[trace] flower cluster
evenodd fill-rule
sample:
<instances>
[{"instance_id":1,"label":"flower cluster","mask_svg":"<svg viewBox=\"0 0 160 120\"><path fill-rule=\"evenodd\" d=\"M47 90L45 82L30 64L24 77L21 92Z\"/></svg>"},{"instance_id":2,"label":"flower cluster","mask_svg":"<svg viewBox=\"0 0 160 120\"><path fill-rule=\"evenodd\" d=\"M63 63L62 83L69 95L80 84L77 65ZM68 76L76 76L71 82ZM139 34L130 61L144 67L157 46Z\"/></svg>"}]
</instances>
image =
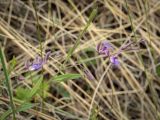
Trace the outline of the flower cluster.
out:
<instances>
[{"instance_id":1,"label":"flower cluster","mask_svg":"<svg viewBox=\"0 0 160 120\"><path fill-rule=\"evenodd\" d=\"M131 45L135 44L133 45L135 45L138 43L129 41L128 43L124 43L115 54L111 54L112 51L114 50L112 46L109 42L105 41L101 42L97 45L97 51L100 55L104 55L105 57L109 57L110 62L114 65L119 65L120 64L118 58L119 55L125 50L135 50L131 48ZM143 40L138 41L140 42Z\"/></svg>"},{"instance_id":2,"label":"flower cluster","mask_svg":"<svg viewBox=\"0 0 160 120\"><path fill-rule=\"evenodd\" d=\"M50 51L48 52L47 52L44 58L43 58L39 56L36 57L33 61L34 62L26 61L25 66L26 69L30 71L34 71L39 70L43 67L44 63L45 65L51 53Z\"/></svg>"},{"instance_id":3,"label":"flower cluster","mask_svg":"<svg viewBox=\"0 0 160 120\"><path fill-rule=\"evenodd\" d=\"M99 54L104 55L106 57L108 57L110 55L110 51L114 49L113 48L110 43L109 43L106 41L102 42L100 42L97 46L97 50Z\"/></svg>"}]
</instances>

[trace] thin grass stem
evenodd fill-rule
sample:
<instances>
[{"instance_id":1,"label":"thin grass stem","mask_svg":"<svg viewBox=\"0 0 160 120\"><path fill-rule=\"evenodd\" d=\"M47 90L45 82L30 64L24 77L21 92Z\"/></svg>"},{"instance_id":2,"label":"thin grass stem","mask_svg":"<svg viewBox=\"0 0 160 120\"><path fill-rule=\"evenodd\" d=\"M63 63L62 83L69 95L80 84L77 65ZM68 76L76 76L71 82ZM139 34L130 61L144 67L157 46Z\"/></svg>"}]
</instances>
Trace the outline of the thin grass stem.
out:
<instances>
[{"instance_id":1,"label":"thin grass stem","mask_svg":"<svg viewBox=\"0 0 160 120\"><path fill-rule=\"evenodd\" d=\"M109 64L102 76L97 85L94 91L93 95L89 109L88 118L87 120L91 120L90 119L92 113L92 109L94 105L95 99L100 86L102 82L104 77L108 71L111 65L112 64Z\"/></svg>"},{"instance_id":2,"label":"thin grass stem","mask_svg":"<svg viewBox=\"0 0 160 120\"><path fill-rule=\"evenodd\" d=\"M91 13L89 17L89 19L86 25L82 31L81 31L75 44L74 45L69 51L67 55L67 57L64 62L60 68L60 69L64 67L62 66L69 60L73 53L80 43L80 41L83 35L87 30L91 23L95 17L97 13L97 8L94 8Z\"/></svg>"},{"instance_id":3,"label":"thin grass stem","mask_svg":"<svg viewBox=\"0 0 160 120\"><path fill-rule=\"evenodd\" d=\"M128 5L127 0L125 0L126 7L128 11L128 15L131 25L132 32L134 33L134 37L137 42L136 32L135 32L133 24L131 14L130 16L130 11Z\"/></svg>"},{"instance_id":4,"label":"thin grass stem","mask_svg":"<svg viewBox=\"0 0 160 120\"><path fill-rule=\"evenodd\" d=\"M4 70L5 80L5 84L7 88L7 91L9 95L10 103L12 111L13 116L13 120L16 120L16 113L15 106L13 100L13 95L10 81L9 75L6 67L4 58L1 46L0 49L0 59L2 64L3 72Z\"/></svg>"},{"instance_id":5,"label":"thin grass stem","mask_svg":"<svg viewBox=\"0 0 160 120\"><path fill-rule=\"evenodd\" d=\"M157 105L158 106L157 104L158 100L157 102L158 98L153 86L153 81L148 79L148 76L146 72L148 84L152 94L153 101L155 104L156 113L158 112L157 108L158 109ZM150 49L152 50L153 49L151 45L151 37L149 29L148 18L148 8L149 10L148 2L149 1L145 0L144 11L145 9L146 21L146 27L148 35L149 41L150 41L149 46Z\"/></svg>"},{"instance_id":6,"label":"thin grass stem","mask_svg":"<svg viewBox=\"0 0 160 120\"><path fill-rule=\"evenodd\" d=\"M36 4L34 0L33 5L35 11L37 26L37 34L40 46L39 50L40 48L40 53L42 60L43 58L43 48L42 39L40 33L40 26L38 17ZM42 82L41 87L42 93L41 98L42 96L42 108L41 106L43 112L44 104L44 83L43 76L44 70L42 65Z\"/></svg>"}]
</instances>

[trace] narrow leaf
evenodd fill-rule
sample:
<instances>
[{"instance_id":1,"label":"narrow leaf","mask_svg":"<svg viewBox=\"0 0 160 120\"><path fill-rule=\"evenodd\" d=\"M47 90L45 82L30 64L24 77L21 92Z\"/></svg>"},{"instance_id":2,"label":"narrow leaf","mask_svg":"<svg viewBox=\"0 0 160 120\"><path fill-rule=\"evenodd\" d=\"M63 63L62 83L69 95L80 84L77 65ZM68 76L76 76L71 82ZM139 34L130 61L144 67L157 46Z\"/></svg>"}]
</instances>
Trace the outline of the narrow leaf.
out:
<instances>
[{"instance_id":1,"label":"narrow leaf","mask_svg":"<svg viewBox=\"0 0 160 120\"><path fill-rule=\"evenodd\" d=\"M12 110L10 109L8 110L2 114L2 117L1 115L0 120L6 120L6 119L12 112Z\"/></svg>"},{"instance_id":2,"label":"narrow leaf","mask_svg":"<svg viewBox=\"0 0 160 120\"><path fill-rule=\"evenodd\" d=\"M7 91L9 95L10 103L12 111L13 117L13 119L16 119L15 115L16 113L15 112L15 108L13 100L13 95L11 87L10 80L7 68L6 66L4 57L1 46L0 47L0 57L2 65L3 71L4 71L5 79L5 84L7 88Z\"/></svg>"},{"instance_id":3,"label":"narrow leaf","mask_svg":"<svg viewBox=\"0 0 160 120\"><path fill-rule=\"evenodd\" d=\"M78 46L80 42L80 38L81 39L83 35L86 31L90 25L97 13L97 8L94 8L89 17L89 19L85 27L80 33L76 42L74 45L69 51L67 55L67 57L65 61L64 60L64 64L69 60L74 51Z\"/></svg>"},{"instance_id":4,"label":"narrow leaf","mask_svg":"<svg viewBox=\"0 0 160 120\"><path fill-rule=\"evenodd\" d=\"M16 112L26 111L27 110L35 106L37 104L26 103L22 104L19 108L17 108ZM6 119L12 112L12 110L10 109L8 110L4 113L2 115L0 118L0 120L6 120Z\"/></svg>"},{"instance_id":5,"label":"narrow leaf","mask_svg":"<svg viewBox=\"0 0 160 120\"><path fill-rule=\"evenodd\" d=\"M15 55L11 61L10 60L9 73L11 73L12 69L13 71L16 66L17 62L17 61L15 57Z\"/></svg>"},{"instance_id":6,"label":"narrow leaf","mask_svg":"<svg viewBox=\"0 0 160 120\"><path fill-rule=\"evenodd\" d=\"M25 111L35 106L36 106L36 104L26 103L22 104L17 110L17 112Z\"/></svg>"},{"instance_id":7,"label":"narrow leaf","mask_svg":"<svg viewBox=\"0 0 160 120\"><path fill-rule=\"evenodd\" d=\"M34 96L40 88L42 81L43 80L42 77L41 77L34 86L31 90L30 93L29 93L27 98L29 99L33 97L31 96Z\"/></svg>"},{"instance_id":8,"label":"narrow leaf","mask_svg":"<svg viewBox=\"0 0 160 120\"><path fill-rule=\"evenodd\" d=\"M156 68L156 72L159 77L160 77L160 66L159 64Z\"/></svg>"},{"instance_id":9,"label":"narrow leaf","mask_svg":"<svg viewBox=\"0 0 160 120\"><path fill-rule=\"evenodd\" d=\"M81 75L79 74L65 74L61 75L53 77L53 80L60 82L72 79L76 79L81 77Z\"/></svg>"}]
</instances>

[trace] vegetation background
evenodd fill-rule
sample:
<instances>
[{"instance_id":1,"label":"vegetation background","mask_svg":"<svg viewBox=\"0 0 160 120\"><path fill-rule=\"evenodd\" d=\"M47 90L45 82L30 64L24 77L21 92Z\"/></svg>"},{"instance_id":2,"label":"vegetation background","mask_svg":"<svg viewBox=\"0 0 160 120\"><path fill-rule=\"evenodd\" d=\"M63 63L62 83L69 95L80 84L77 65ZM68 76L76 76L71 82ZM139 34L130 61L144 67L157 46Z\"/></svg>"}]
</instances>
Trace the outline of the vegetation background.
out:
<instances>
[{"instance_id":1,"label":"vegetation background","mask_svg":"<svg viewBox=\"0 0 160 120\"><path fill-rule=\"evenodd\" d=\"M160 118L160 39L160 0L0 0L0 42L1 46L0 51L0 69L0 120L90 120L159 120ZM103 57L98 54L95 47L101 42L106 40L114 47L115 51L125 42L128 40L136 42L143 39L143 43L138 44L134 50L124 52L119 56L120 66L115 66L110 63L108 57ZM44 57L47 51L52 51L48 60L41 70L31 71L25 68L26 61L33 61L37 55Z\"/></svg>"}]
</instances>

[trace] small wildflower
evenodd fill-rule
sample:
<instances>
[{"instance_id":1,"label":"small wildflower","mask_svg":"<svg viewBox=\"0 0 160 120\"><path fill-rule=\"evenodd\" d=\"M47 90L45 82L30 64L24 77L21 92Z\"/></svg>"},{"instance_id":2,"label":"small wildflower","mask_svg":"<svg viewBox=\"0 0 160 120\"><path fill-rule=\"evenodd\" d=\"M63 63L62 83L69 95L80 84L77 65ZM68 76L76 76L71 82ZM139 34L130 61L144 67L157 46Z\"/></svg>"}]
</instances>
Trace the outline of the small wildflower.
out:
<instances>
[{"instance_id":1,"label":"small wildflower","mask_svg":"<svg viewBox=\"0 0 160 120\"><path fill-rule=\"evenodd\" d=\"M116 56L110 56L110 62L115 65L116 65L116 66L120 64L118 60L118 57Z\"/></svg>"},{"instance_id":2,"label":"small wildflower","mask_svg":"<svg viewBox=\"0 0 160 120\"><path fill-rule=\"evenodd\" d=\"M110 51L114 49L113 48L110 43L109 43L106 41L102 42L97 45L97 50L99 54L104 55L105 55L105 57L109 56L110 55Z\"/></svg>"},{"instance_id":3,"label":"small wildflower","mask_svg":"<svg viewBox=\"0 0 160 120\"><path fill-rule=\"evenodd\" d=\"M132 48L131 45L138 45L136 44L142 42L145 40L141 40L137 42L135 42L129 41L128 43L124 43L114 55L112 55L111 56L110 51L113 50L113 47L106 41L103 42L98 44L97 49L98 53L101 54L106 55L104 56L109 57L111 63L115 65L119 65L120 64L118 58L119 55L125 50L135 50L139 48Z\"/></svg>"},{"instance_id":4,"label":"small wildflower","mask_svg":"<svg viewBox=\"0 0 160 120\"><path fill-rule=\"evenodd\" d=\"M36 57L35 60L33 60L32 64L30 61L26 61L25 66L25 68L29 70L30 71L34 71L38 70L42 68L44 64L46 64L47 61L49 57L51 52L49 52L51 51L47 52L45 57L43 58L39 56Z\"/></svg>"},{"instance_id":5,"label":"small wildflower","mask_svg":"<svg viewBox=\"0 0 160 120\"><path fill-rule=\"evenodd\" d=\"M31 71L35 71L41 69L43 65L42 63L34 63L30 66L29 67L28 69Z\"/></svg>"}]
</instances>

